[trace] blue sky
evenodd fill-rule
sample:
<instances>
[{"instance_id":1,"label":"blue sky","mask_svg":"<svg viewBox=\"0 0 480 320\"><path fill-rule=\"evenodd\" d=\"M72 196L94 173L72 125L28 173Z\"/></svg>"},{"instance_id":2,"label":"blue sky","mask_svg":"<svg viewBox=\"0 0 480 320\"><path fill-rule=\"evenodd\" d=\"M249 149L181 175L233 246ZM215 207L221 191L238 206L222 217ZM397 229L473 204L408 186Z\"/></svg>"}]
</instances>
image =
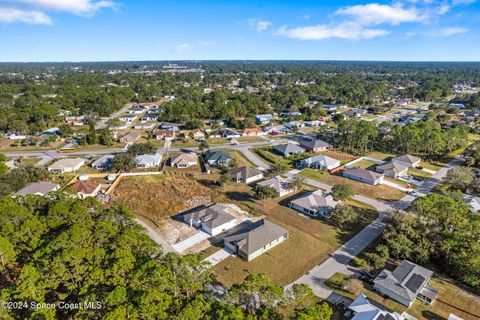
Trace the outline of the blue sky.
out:
<instances>
[{"instance_id":1,"label":"blue sky","mask_svg":"<svg viewBox=\"0 0 480 320\"><path fill-rule=\"evenodd\" d=\"M293 1L257 1L161 0L155 1L101 0L0 0L0 61L111 61L115 60L254 59L346 60L449 61L480 61L480 1L468 0L330 1L297 0Z\"/></svg>"}]
</instances>

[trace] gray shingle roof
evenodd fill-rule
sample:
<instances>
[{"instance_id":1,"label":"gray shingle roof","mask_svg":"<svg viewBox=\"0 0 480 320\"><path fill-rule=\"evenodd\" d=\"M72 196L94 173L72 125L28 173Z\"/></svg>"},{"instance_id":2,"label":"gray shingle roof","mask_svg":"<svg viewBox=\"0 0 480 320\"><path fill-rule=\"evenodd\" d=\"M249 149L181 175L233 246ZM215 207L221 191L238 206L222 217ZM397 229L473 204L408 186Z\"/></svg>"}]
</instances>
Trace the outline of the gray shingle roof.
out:
<instances>
[{"instance_id":1,"label":"gray shingle roof","mask_svg":"<svg viewBox=\"0 0 480 320\"><path fill-rule=\"evenodd\" d=\"M59 184L47 182L35 182L28 185L15 193L14 196L23 195L32 195L39 194L44 195L59 188Z\"/></svg>"},{"instance_id":2,"label":"gray shingle roof","mask_svg":"<svg viewBox=\"0 0 480 320\"><path fill-rule=\"evenodd\" d=\"M305 151L304 149L297 145L292 143L288 143L286 144L281 144L274 147L274 149L283 154L294 153L300 153Z\"/></svg>"},{"instance_id":3,"label":"gray shingle roof","mask_svg":"<svg viewBox=\"0 0 480 320\"><path fill-rule=\"evenodd\" d=\"M411 301L415 299L418 293L428 281L433 274L433 272L427 269L413 263L407 260L403 260L397 268L392 272L388 270L384 270L375 278L374 283L379 286L383 287L394 293Z\"/></svg>"},{"instance_id":4,"label":"gray shingle roof","mask_svg":"<svg viewBox=\"0 0 480 320\"><path fill-rule=\"evenodd\" d=\"M316 211L322 208L333 208L336 206L337 202L332 199L334 198L330 195L324 196L322 190L317 190L317 191L307 194L299 198L293 200L290 202L296 205L306 209Z\"/></svg>"},{"instance_id":5,"label":"gray shingle roof","mask_svg":"<svg viewBox=\"0 0 480 320\"><path fill-rule=\"evenodd\" d=\"M225 160L223 161L229 160L231 159L231 155L228 153L224 151L213 151L209 150L204 153L204 156L207 161L218 161Z\"/></svg>"},{"instance_id":6,"label":"gray shingle roof","mask_svg":"<svg viewBox=\"0 0 480 320\"><path fill-rule=\"evenodd\" d=\"M311 140L303 142L301 144L306 147L313 149L329 147L332 145L322 140L316 139L315 140Z\"/></svg>"},{"instance_id":7,"label":"gray shingle roof","mask_svg":"<svg viewBox=\"0 0 480 320\"><path fill-rule=\"evenodd\" d=\"M253 168L245 166L241 166L241 167L236 168L229 171L229 174L236 179L241 179L239 178L247 179L261 174L263 172L257 168Z\"/></svg>"},{"instance_id":8,"label":"gray shingle roof","mask_svg":"<svg viewBox=\"0 0 480 320\"><path fill-rule=\"evenodd\" d=\"M228 207L224 205L219 203L215 203L207 207L202 206L195 208L191 210L186 214L184 216L185 221L191 221L189 220L197 221L201 222L210 228L214 228L222 225L230 221L235 220L235 217L231 215L227 212Z\"/></svg>"},{"instance_id":9,"label":"gray shingle roof","mask_svg":"<svg viewBox=\"0 0 480 320\"><path fill-rule=\"evenodd\" d=\"M389 163L388 163L380 165L377 166L376 169L378 172L385 172L392 171L398 174L398 173L402 172L408 168L407 166L400 164L392 162L391 162Z\"/></svg>"},{"instance_id":10,"label":"gray shingle roof","mask_svg":"<svg viewBox=\"0 0 480 320\"><path fill-rule=\"evenodd\" d=\"M344 173L348 173L350 175L358 177L365 179L374 181L380 179L382 176L383 175L369 170L358 168L352 168L345 171L344 172Z\"/></svg>"},{"instance_id":11,"label":"gray shingle roof","mask_svg":"<svg viewBox=\"0 0 480 320\"><path fill-rule=\"evenodd\" d=\"M399 161L407 163L413 164L421 160L421 159L415 156L410 155L406 154L406 155L399 156L395 158L392 159L392 161Z\"/></svg>"},{"instance_id":12,"label":"gray shingle roof","mask_svg":"<svg viewBox=\"0 0 480 320\"><path fill-rule=\"evenodd\" d=\"M257 251L274 240L288 234L287 230L267 220L263 219L256 222L249 227L241 230L237 233L224 238L224 241L237 246L239 251L243 252L247 256Z\"/></svg>"}]
</instances>

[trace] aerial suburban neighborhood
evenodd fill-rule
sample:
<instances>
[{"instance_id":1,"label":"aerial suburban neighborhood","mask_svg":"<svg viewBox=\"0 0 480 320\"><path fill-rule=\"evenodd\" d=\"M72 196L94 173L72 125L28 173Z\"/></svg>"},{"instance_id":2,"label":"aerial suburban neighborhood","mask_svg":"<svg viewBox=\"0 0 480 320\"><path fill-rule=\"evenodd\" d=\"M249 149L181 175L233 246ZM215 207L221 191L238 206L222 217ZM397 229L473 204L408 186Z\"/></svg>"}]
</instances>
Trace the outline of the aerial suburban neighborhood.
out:
<instances>
[{"instance_id":1,"label":"aerial suburban neighborhood","mask_svg":"<svg viewBox=\"0 0 480 320\"><path fill-rule=\"evenodd\" d=\"M101 62L79 54L87 62L62 62L71 58L27 59L22 63L0 51L0 162L0 319L82 319L287 320L461 320L480 319L480 66L479 62L375 61L366 58L353 61L293 60L219 60L187 59L186 52L215 52L222 45L208 41L206 37L186 42L167 52L179 59L136 59ZM353 44L389 34L406 20L426 30L409 31L399 42L421 35L429 41L469 31L457 29L435 31L432 26L451 11L478 5L473 1L445 1L439 9L430 1L389 2L333 5L311 4L343 22L299 27L253 18L239 19L235 27L248 29L254 36L306 41L350 41L347 57L360 47ZM94 21L104 14L106 27L117 10L132 15L128 8L152 8L147 19L129 21L136 24L179 17L179 4L171 4L171 18L158 13L160 5L83 0L70 2L42 1L0 2L0 35L10 28L20 39L34 37L16 26L57 28L72 16L81 21ZM128 44L131 54L149 57L150 52L163 52L149 31ZM240 35L232 44L238 50L259 50ZM235 16L253 5L233 3L211 5L216 8L235 8ZM298 16L306 25L316 18L305 12ZM189 3L183 8L190 16L195 5ZM264 3L273 13L280 4ZM291 3L292 8L308 8L302 3ZM468 14L460 10L454 21ZM83 38L71 50L89 41ZM18 59L31 56L27 49ZM207 13L198 5L198 15ZM96 46L111 46L98 40ZM126 31L124 42L132 39Z\"/></svg>"}]
</instances>

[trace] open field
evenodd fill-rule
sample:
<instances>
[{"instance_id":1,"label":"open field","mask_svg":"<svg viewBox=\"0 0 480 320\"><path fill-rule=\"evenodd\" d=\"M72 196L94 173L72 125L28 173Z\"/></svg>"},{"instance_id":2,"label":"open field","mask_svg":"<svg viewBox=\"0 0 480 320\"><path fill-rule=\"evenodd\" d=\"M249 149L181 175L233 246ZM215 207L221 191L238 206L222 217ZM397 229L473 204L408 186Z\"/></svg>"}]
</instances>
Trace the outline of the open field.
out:
<instances>
[{"instance_id":1,"label":"open field","mask_svg":"<svg viewBox=\"0 0 480 320\"><path fill-rule=\"evenodd\" d=\"M328 172L324 170L317 170L308 168L304 168L306 169L301 170L299 174L304 177L307 178L309 178L315 180L319 180L323 178L327 175L328 175Z\"/></svg>"},{"instance_id":2,"label":"open field","mask_svg":"<svg viewBox=\"0 0 480 320\"><path fill-rule=\"evenodd\" d=\"M370 170L375 171L376 166L380 164L370 160L368 160L363 159L353 164L354 167L363 168L361 169L366 169Z\"/></svg>"},{"instance_id":3,"label":"open field","mask_svg":"<svg viewBox=\"0 0 480 320\"><path fill-rule=\"evenodd\" d=\"M265 141L265 139L259 136L244 136L246 137L242 137L236 138L236 141L241 143L254 142L260 142Z\"/></svg>"},{"instance_id":4,"label":"open field","mask_svg":"<svg viewBox=\"0 0 480 320\"><path fill-rule=\"evenodd\" d=\"M272 151L271 148L266 147L263 147L259 148L255 148L250 150L253 152L264 161L270 164L282 164L288 168L291 169L293 168L293 164L292 161L277 154Z\"/></svg>"},{"instance_id":5,"label":"open field","mask_svg":"<svg viewBox=\"0 0 480 320\"><path fill-rule=\"evenodd\" d=\"M343 243L363 228L367 224L377 217L376 212L368 210L362 210L361 221L351 230L340 230L326 222L310 218L286 206L288 199L294 199L298 194L282 200L267 200L263 210L267 219L289 230L289 239L288 239L259 257L249 262L243 260L237 257L230 257L214 267L213 271L219 281L228 286L241 282L248 274L264 272L268 274L277 285L285 285L298 278L323 260Z\"/></svg>"},{"instance_id":6,"label":"open field","mask_svg":"<svg viewBox=\"0 0 480 320\"><path fill-rule=\"evenodd\" d=\"M376 199L381 200L393 201L402 199L405 195L402 191L388 186L383 185L379 185L375 186L351 180L340 176L335 174L336 175L327 175L318 181L320 181L332 185L340 184L344 184L349 185L354 189L355 193Z\"/></svg>"},{"instance_id":7,"label":"open field","mask_svg":"<svg viewBox=\"0 0 480 320\"><path fill-rule=\"evenodd\" d=\"M396 155L387 153L374 151L367 154L367 156L373 158L386 161L387 160L389 160L389 158L393 158Z\"/></svg>"},{"instance_id":8,"label":"open field","mask_svg":"<svg viewBox=\"0 0 480 320\"><path fill-rule=\"evenodd\" d=\"M192 139L176 139L176 140L172 142L171 146L173 147L188 148L192 147L196 147L200 144L198 142Z\"/></svg>"},{"instance_id":9,"label":"open field","mask_svg":"<svg viewBox=\"0 0 480 320\"><path fill-rule=\"evenodd\" d=\"M420 179L425 180L432 176L433 175L429 173L424 171L417 168L409 168L408 170L408 174L409 174Z\"/></svg>"}]
</instances>

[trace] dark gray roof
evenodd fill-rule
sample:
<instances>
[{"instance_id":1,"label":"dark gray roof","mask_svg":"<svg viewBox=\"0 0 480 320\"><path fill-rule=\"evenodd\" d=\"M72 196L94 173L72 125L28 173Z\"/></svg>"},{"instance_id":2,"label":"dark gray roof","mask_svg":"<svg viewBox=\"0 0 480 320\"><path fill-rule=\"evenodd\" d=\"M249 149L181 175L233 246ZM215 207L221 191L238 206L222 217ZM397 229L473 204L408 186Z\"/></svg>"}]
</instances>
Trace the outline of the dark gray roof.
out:
<instances>
[{"instance_id":1,"label":"dark gray roof","mask_svg":"<svg viewBox=\"0 0 480 320\"><path fill-rule=\"evenodd\" d=\"M40 194L44 195L50 192L59 188L59 184L55 183L45 182L35 182L28 185L15 193L14 196L23 195L31 195Z\"/></svg>"},{"instance_id":2,"label":"dark gray roof","mask_svg":"<svg viewBox=\"0 0 480 320\"><path fill-rule=\"evenodd\" d=\"M237 179L241 178L246 179L256 176L262 173L262 171L257 168L253 168L245 166L241 166L241 167L236 168L229 171L230 175L233 177Z\"/></svg>"},{"instance_id":3,"label":"dark gray roof","mask_svg":"<svg viewBox=\"0 0 480 320\"><path fill-rule=\"evenodd\" d=\"M328 147L329 147L332 145L322 140L316 139L314 140L310 140L300 143L304 146L313 149Z\"/></svg>"},{"instance_id":4,"label":"dark gray roof","mask_svg":"<svg viewBox=\"0 0 480 320\"><path fill-rule=\"evenodd\" d=\"M350 175L370 180L375 181L382 177L382 174L377 173L369 170L358 168L352 168L345 171L343 172Z\"/></svg>"},{"instance_id":5,"label":"dark gray roof","mask_svg":"<svg viewBox=\"0 0 480 320\"><path fill-rule=\"evenodd\" d=\"M231 215L227 212L228 207L224 205L219 203L215 203L207 207L203 206L198 207L191 210L183 216L186 221L192 220L201 222L205 225L210 228L214 228L222 225L230 221L235 220L235 217Z\"/></svg>"},{"instance_id":6,"label":"dark gray roof","mask_svg":"<svg viewBox=\"0 0 480 320\"><path fill-rule=\"evenodd\" d=\"M384 269L375 279L374 281L376 285L383 287L412 302L416 297L418 293L425 285L433 274L433 272L427 269L417 265L407 260L403 260L397 268L392 272Z\"/></svg>"},{"instance_id":7,"label":"dark gray roof","mask_svg":"<svg viewBox=\"0 0 480 320\"><path fill-rule=\"evenodd\" d=\"M281 237L288 234L287 230L267 220L263 219L254 223L247 228L239 230L237 233L230 235L224 238L224 241L237 246L239 251L243 252L247 256L257 251L264 246Z\"/></svg>"},{"instance_id":8,"label":"dark gray roof","mask_svg":"<svg viewBox=\"0 0 480 320\"><path fill-rule=\"evenodd\" d=\"M392 162L388 163L380 165L377 166L376 169L378 172L383 172L392 171L396 173L399 173L407 169L408 167L404 165L397 163Z\"/></svg>"},{"instance_id":9,"label":"dark gray roof","mask_svg":"<svg viewBox=\"0 0 480 320\"><path fill-rule=\"evenodd\" d=\"M395 158L392 159L392 161L399 161L408 163L413 164L421 160L421 159L415 156L410 155L406 154L406 155L399 156Z\"/></svg>"},{"instance_id":10,"label":"dark gray roof","mask_svg":"<svg viewBox=\"0 0 480 320\"><path fill-rule=\"evenodd\" d=\"M283 154L290 153L295 153L304 152L305 150L299 146L295 144L291 143L286 143L288 144L281 144L274 147L274 149Z\"/></svg>"},{"instance_id":11,"label":"dark gray roof","mask_svg":"<svg viewBox=\"0 0 480 320\"><path fill-rule=\"evenodd\" d=\"M213 151L209 150L204 153L204 156L207 161L214 161L229 160L232 158L230 154L228 152L222 151Z\"/></svg>"}]
</instances>

